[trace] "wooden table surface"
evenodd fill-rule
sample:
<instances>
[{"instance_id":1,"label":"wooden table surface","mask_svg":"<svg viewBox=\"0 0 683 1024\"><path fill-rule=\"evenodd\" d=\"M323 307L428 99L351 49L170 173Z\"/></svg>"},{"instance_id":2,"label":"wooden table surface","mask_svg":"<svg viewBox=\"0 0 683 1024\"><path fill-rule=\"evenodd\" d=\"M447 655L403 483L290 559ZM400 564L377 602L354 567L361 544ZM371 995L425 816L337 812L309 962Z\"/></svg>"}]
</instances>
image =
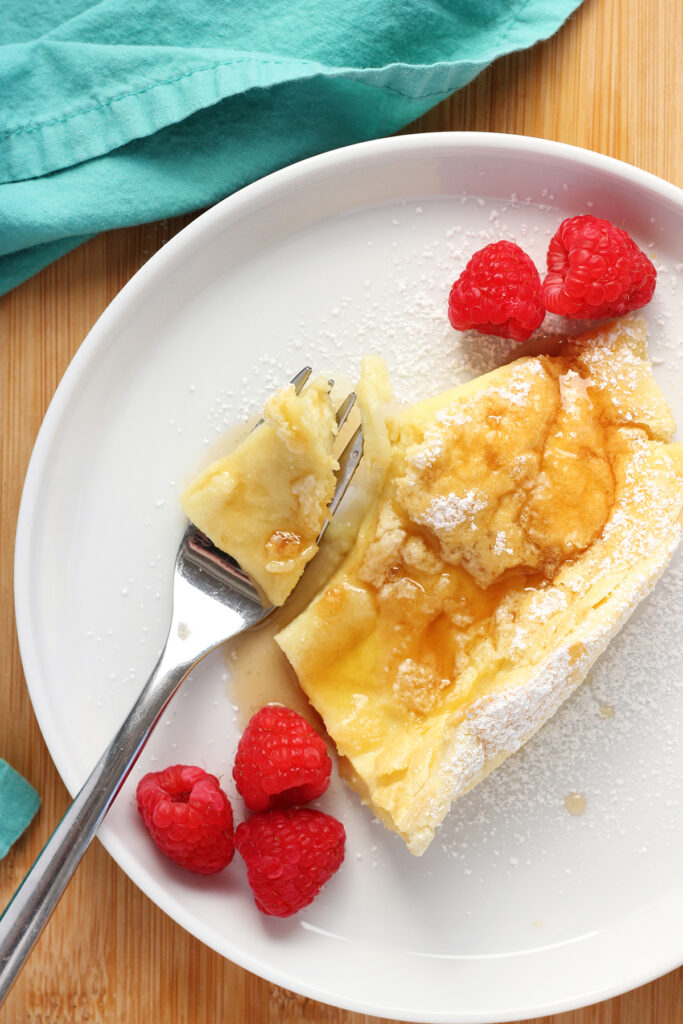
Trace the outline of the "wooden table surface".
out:
<instances>
[{"instance_id":1,"label":"wooden table surface","mask_svg":"<svg viewBox=\"0 0 683 1024\"><path fill-rule=\"evenodd\" d=\"M2 1024L139 1024L177 1022L236 1024L365 1024L377 1019L328 1007L284 991L227 962L183 931L137 890L98 843L93 844L0 1014ZM410 131L479 130L527 134L579 145L623 159L683 187L683 134L681 125L683 12L681 0L588 0L552 40L497 62L468 87L421 118ZM0 678L0 754L30 780L42 794L42 806L35 823L0 864L0 907L6 902L70 801L41 738L25 687L13 620L12 571L14 532L22 484L31 449L42 418L64 370L96 318L143 262L193 217L187 217L108 233L91 241L0 300L0 449L0 643L7 656ZM544 1019L555 1024L681 1024L683 1020L683 972L679 970L632 992L597 1005Z\"/></svg>"}]
</instances>

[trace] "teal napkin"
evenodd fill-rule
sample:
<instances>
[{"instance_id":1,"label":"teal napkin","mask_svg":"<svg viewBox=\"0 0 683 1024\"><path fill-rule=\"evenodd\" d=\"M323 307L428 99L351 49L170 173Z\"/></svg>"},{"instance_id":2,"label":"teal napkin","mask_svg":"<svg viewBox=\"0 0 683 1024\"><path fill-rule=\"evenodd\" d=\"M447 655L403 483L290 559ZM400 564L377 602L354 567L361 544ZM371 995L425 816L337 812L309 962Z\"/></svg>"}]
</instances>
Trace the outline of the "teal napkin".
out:
<instances>
[{"instance_id":1,"label":"teal napkin","mask_svg":"<svg viewBox=\"0 0 683 1024\"><path fill-rule=\"evenodd\" d=\"M40 799L35 789L4 760L0 758L0 860L6 855L10 848L31 822L40 804Z\"/></svg>"},{"instance_id":2,"label":"teal napkin","mask_svg":"<svg viewBox=\"0 0 683 1024\"><path fill-rule=\"evenodd\" d=\"M467 83L496 58L550 36L581 1L575 0L153 0L2 0L0 16L0 295L98 231L166 217L205 207L268 172L315 153L394 132Z\"/></svg>"}]
</instances>

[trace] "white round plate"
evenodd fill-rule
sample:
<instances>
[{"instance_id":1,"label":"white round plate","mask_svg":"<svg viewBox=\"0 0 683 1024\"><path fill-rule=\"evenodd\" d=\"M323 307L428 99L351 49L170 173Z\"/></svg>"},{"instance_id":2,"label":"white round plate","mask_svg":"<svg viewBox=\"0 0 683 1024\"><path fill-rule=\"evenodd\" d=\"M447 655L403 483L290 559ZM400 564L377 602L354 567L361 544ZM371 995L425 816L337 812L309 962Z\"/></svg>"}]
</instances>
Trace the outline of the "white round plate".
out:
<instances>
[{"instance_id":1,"label":"white round plate","mask_svg":"<svg viewBox=\"0 0 683 1024\"><path fill-rule=\"evenodd\" d=\"M317 157L258 181L200 217L148 261L101 317L77 353L50 406L32 456L20 513L16 553L16 610L22 655L33 705L51 754L70 792L75 793L135 698L165 637L173 559L184 524L177 497L227 425L258 410L265 395L306 363L355 376L361 355L374 350L387 358L399 399L413 400L472 375L508 352L455 334L446 321L447 290L471 253L494 238L516 239L542 269L548 239L564 217L591 211L629 229L660 269L656 296L647 311L656 376L682 422L683 193L658 179L607 158L551 142L489 134L435 134L376 141ZM228 792L239 723L226 691L227 669L220 652L208 658L186 682L164 716L100 832L105 847L140 888L177 922L226 957L281 986L350 1010L413 1021L494 1022L547 1014L602 1000L672 969L683 960L681 849L681 605L683 566L680 557L613 643L584 686L536 738L455 807L426 855L414 859L337 779L320 804L343 820L348 834L346 863L310 909L286 921L263 918L254 908L239 858L223 873L208 880L185 873L159 855L141 827L133 791L143 772L175 762L202 763L224 779ZM586 795L586 813L572 817L564 807L569 792Z\"/></svg>"}]
</instances>

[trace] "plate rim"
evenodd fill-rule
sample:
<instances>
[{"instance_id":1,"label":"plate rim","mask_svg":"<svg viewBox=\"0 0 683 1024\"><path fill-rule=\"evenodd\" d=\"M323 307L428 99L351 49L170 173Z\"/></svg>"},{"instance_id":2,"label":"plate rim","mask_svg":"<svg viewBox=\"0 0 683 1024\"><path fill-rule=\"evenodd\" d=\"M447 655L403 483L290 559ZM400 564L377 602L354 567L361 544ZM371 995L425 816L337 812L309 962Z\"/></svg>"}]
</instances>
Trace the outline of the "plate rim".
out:
<instances>
[{"instance_id":1,"label":"plate rim","mask_svg":"<svg viewBox=\"0 0 683 1024\"><path fill-rule=\"evenodd\" d=\"M424 159L431 150L456 158L460 149L478 148L484 151L516 150L570 162L576 166L609 173L647 191L651 191L683 208L683 189L633 164L571 144L516 134L452 131L404 135L368 141L318 154L278 170L250 184L215 204L178 232L140 267L101 313L77 349L53 395L38 432L28 464L18 512L14 559L14 605L20 654L32 707L52 760L72 797L79 790L79 779L60 754L55 726L40 699L42 675L34 649L31 622L29 572L33 516L51 443L83 375L100 350L115 342L112 329L120 315L171 269L182 253L230 219L256 208L279 191L286 193L292 184L307 177L354 169L361 161L418 153ZM138 878L139 869L122 840L107 828L106 820L97 836L119 866L160 909L191 934L228 959L270 981L314 999L354 1012L393 1016L402 1020L417 1020L413 1012L402 1016L398 1007L376 1006L317 989L314 984L293 983L284 971L236 949L218 948L197 919L184 920L183 908L167 909L175 900L163 899L163 889ZM603 989L531 1008L516 1016L453 1015L451 1010L419 1018L426 1022L473 1024L483 1022L520 1020L530 1016L562 1012L603 1001L640 986L677 968L682 956L671 949L671 955L648 965L636 976L614 981Z\"/></svg>"}]
</instances>

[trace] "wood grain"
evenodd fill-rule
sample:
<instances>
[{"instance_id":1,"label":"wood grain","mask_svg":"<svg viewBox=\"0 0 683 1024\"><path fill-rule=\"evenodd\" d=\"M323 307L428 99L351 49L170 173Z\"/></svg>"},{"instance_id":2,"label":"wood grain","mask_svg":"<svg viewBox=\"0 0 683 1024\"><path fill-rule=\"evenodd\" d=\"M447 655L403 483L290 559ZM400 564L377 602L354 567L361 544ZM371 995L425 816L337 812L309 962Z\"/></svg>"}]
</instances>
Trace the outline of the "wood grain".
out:
<instances>
[{"instance_id":1,"label":"wood grain","mask_svg":"<svg viewBox=\"0 0 683 1024\"><path fill-rule=\"evenodd\" d=\"M220 958L171 922L134 887L99 845L94 844L0 1014L2 1024L143 1024L151 1021L235 1024L368 1024L377 1019L324 1006L274 987ZM409 131L478 130L516 133L561 140L622 158L683 187L683 135L681 128L683 9L680 0L588 0L553 39L497 62L469 86L422 117ZM36 822L0 864L0 906L6 902L68 804L68 796L52 764L28 700L17 647L12 607L12 564L14 532L24 474L41 419L64 370L93 322L133 273L173 234L193 218L187 217L101 235L0 300L0 643L6 659L0 679L0 753L39 788L44 802ZM683 1020L683 971L677 971L637 990L595 1006L546 1018L547 1024L681 1024Z\"/></svg>"}]
</instances>

